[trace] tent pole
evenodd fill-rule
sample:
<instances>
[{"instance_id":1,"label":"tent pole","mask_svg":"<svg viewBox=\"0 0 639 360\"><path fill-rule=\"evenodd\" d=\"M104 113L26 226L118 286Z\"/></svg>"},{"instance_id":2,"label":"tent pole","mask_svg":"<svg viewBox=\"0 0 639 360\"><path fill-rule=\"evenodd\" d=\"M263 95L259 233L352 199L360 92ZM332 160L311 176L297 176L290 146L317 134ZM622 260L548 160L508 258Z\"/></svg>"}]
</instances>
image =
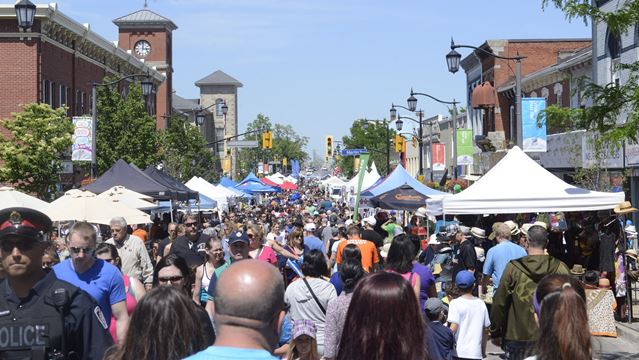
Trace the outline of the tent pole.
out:
<instances>
[{"instance_id":1,"label":"tent pole","mask_svg":"<svg viewBox=\"0 0 639 360\"><path fill-rule=\"evenodd\" d=\"M171 199L170 202L170 212L171 222L174 222L173 211L173 204Z\"/></svg>"}]
</instances>

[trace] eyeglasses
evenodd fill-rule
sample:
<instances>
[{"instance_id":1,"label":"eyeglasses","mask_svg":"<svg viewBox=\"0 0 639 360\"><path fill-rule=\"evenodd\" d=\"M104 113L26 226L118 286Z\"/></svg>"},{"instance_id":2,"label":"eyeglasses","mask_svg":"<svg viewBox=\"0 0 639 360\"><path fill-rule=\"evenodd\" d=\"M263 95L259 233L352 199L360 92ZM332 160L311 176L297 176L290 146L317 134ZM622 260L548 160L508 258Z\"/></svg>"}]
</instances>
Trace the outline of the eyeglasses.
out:
<instances>
[{"instance_id":1,"label":"eyeglasses","mask_svg":"<svg viewBox=\"0 0 639 360\"><path fill-rule=\"evenodd\" d=\"M78 254L81 252L82 252L86 255L90 256L93 255L95 249L91 248L73 247L69 247L70 252L74 254Z\"/></svg>"},{"instance_id":2,"label":"eyeglasses","mask_svg":"<svg viewBox=\"0 0 639 360\"><path fill-rule=\"evenodd\" d=\"M168 282L172 283L177 282L183 279L183 276L175 276L171 277L158 277L158 282L163 284L170 283Z\"/></svg>"},{"instance_id":3,"label":"eyeglasses","mask_svg":"<svg viewBox=\"0 0 639 360\"><path fill-rule=\"evenodd\" d=\"M11 252L15 248L19 248L17 249L21 252L29 251L36 246L38 242L34 241L22 240L3 240L0 244L1 249L6 252Z\"/></svg>"},{"instance_id":4,"label":"eyeglasses","mask_svg":"<svg viewBox=\"0 0 639 360\"><path fill-rule=\"evenodd\" d=\"M186 223L182 224L186 227L190 227L198 225L197 224L197 222L192 222L190 223Z\"/></svg>"}]
</instances>

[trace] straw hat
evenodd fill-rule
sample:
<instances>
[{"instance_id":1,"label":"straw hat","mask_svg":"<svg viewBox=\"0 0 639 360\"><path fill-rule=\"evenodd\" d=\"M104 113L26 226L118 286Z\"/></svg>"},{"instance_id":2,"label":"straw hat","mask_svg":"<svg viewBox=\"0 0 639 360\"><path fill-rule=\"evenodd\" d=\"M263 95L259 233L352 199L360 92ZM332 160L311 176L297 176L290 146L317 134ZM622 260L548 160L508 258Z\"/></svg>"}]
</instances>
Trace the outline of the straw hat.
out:
<instances>
[{"instance_id":1,"label":"straw hat","mask_svg":"<svg viewBox=\"0 0 639 360\"><path fill-rule=\"evenodd\" d=\"M539 221L535 221L535 222L531 224L532 223L523 224L520 230L526 236L529 230L532 226L540 226L547 230L547 225L545 222Z\"/></svg>"},{"instance_id":2,"label":"straw hat","mask_svg":"<svg viewBox=\"0 0 639 360\"><path fill-rule=\"evenodd\" d=\"M572 269L570 269L570 273L574 275L582 275L586 272L585 271L582 265L578 264L574 264Z\"/></svg>"},{"instance_id":3,"label":"straw hat","mask_svg":"<svg viewBox=\"0 0 639 360\"><path fill-rule=\"evenodd\" d=\"M636 235L638 234L635 226L633 225L629 225L625 228L625 232L629 234L630 235Z\"/></svg>"},{"instance_id":4,"label":"straw hat","mask_svg":"<svg viewBox=\"0 0 639 360\"><path fill-rule=\"evenodd\" d=\"M637 208L632 207L632 203L628 201L624 201L618 205L613 209L614 213L619 214L625 214L639 211Z\"/></svg>"},{"instance_id":5,"label":"straw hat","mask_svg":"<svg viewBox=\"0 0 639 360\"><path fill-rule=\"evenodd\" d=\"M486 238L486 234L485 230L477 227L472 227L470 230L470 234L475 237L480 239L484 239Z\"/></svg>"},{"instance_id":6,"label":"straw hat","mask_svg":"<svg viewBox=\"0 0 639 360\"><path fill-rule=\"evenodd\" d=\"M428 245L438 245L442 243L438 240L437 234L432 234L429 239Z\"/></svg>"},{"instance_id":7,"label":"straw hat","mask_svg":"<svg viewBox=\"0 0 639 360\"><path fill-rule=\"evenodd\" d=\"M600 278L598 283L598 287L604 289L608 289L611 287L609 279L605 278Z\"/></svg>"},{"instance_id":8,"label":"straw hat","mask_svg":"<svg viewBox=\"0 0 639 360\"><path fill-rule=\"evenodd\" d=\"M510 220L503 222L509 227L511 231L511 235L517 235L520 233L520 229L519 228L515 222L511 220Z\"/></svg>"},{"instance_id":9,"label":"straw hat","mask_svg":"<svg viewBox=\"0 0 639 360\"><path fill-rule=\"evenodd\" d=\"M631 249L629 249L625 251L625 253L627 256L634 257L636 259L638 259L639 257L639 252L638 254L637 250Z\"/></svg>"}]
</instances>

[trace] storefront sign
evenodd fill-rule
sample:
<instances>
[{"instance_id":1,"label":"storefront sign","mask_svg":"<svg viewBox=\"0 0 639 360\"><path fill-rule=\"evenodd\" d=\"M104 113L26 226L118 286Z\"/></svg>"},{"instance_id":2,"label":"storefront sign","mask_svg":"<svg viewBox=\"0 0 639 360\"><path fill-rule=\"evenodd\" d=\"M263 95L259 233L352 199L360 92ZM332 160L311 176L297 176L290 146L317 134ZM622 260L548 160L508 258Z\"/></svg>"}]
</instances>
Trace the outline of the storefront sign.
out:
<instances>
[{"instance_id":1,"label":"storefront sign","mask_svg":"<svg viewBox=\"0 0 639 360\"><path fill-rule=\"evenodd\" d=\"M522 98L522 110L523 150L526 152L547 152L547 137L545 116L543 116L541 122L538 121L538 116L546 107L546 98Z\"/></svg>"}]
</instances>

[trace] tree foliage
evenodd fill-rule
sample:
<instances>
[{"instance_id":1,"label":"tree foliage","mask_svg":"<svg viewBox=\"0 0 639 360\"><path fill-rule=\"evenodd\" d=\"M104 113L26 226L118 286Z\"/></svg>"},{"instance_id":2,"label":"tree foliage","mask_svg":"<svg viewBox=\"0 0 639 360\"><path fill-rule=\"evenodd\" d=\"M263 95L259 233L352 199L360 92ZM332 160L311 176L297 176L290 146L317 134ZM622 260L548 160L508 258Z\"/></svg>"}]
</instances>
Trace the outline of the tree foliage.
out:
<instances>
[{"instance_id":1,"label":"tree foliage","mask_svg":"<svg viewBox=\"0 0 639 360\"><path fill-rule=\"evenodd\" d=\"M262 114L258 114L255 120L248 124L246 132L250 133L244 136L245 140L258 140L258 148L242 149L239 152L239 168L241 175L246 175L251 171L255 171L257 164L264 161L277 159L281 163L284 157L288 159L288 165L290 168L290 160L297 160L303 162L308 160L308 155L304 149L308 142L308 138L297 134L291 125L285 125L277 123L272 123L269 117ZM269 130L273 132L272 149L262 149L262 130Z\"/></svg>"},{"instance_id":2,"label":"tree foliage","mask_svg":"<svg viewBox=\"0 0 639 360\"><path fill-rule=\"evenodd\" d=\"M130 84L128 94L124 100L116 87L100 86L97 93L97 130L96 134L98 175L110 168L119 158L142 168L159 163L160 158L159 145L159 134L156 130L156 119L147 113L144 99L141 88L138 84ZM113 80L106 77L105 82Z\"/></svg>"},{"instance_id":3,"label":"tree foliage","mask_svg":"<svg viewBox=\"0 0 639 360\"><path fill-rule=\"evenodd\" d=\"M170 119L170 125L168 129L160 133L161 155L163 162L165 171L171 176L180 181L185 182L195 176L201 177L208 181L212 181L220 177L214 175L214 166L215 162L211 150L207 145L206 140L197 128L186 117L180 116L175 116Z\"/></svg>"},{"instance_id":4,"label":"tree foliage","mask_svg":"<svg viewBox=\"0 0 639 360\"><path fill-rule=\"evenodd\" d=\"M17 189L30 193L36 194L40 199L49 200L58 179L58 173L61 168L63 155L69 151L72 144L73 125L66 115L66 108L51 109L49 105L43 104L28 104L23 107L23 112L11 114L16 119L6 119L0 120L0 125L9 131L10 137L0 137L0 158L3 162L0 166L0 181L13 184Z\"/></svg>"},{"instance_id":5,"label":"tree foliage","mask_svg":"<svg viewBox=\"0 0 639 360\"><path fill-rule=\"evenodd\" d=\"M370 154L369 163L374 161L380 174L387 174L387 161L386 157L387 145L397 132L393 129L389 130L383 121L374 121L363 119L359 119L353 123L350 129L350 135L342 137L342 149L360 149L365 148L369 150ZM349 177L353 176L354 171L353 167L354 161L354 157L340 157L338 163L345 175ZM392 147L390 157L394 153Z\"/></svg>"}]
</instances>

